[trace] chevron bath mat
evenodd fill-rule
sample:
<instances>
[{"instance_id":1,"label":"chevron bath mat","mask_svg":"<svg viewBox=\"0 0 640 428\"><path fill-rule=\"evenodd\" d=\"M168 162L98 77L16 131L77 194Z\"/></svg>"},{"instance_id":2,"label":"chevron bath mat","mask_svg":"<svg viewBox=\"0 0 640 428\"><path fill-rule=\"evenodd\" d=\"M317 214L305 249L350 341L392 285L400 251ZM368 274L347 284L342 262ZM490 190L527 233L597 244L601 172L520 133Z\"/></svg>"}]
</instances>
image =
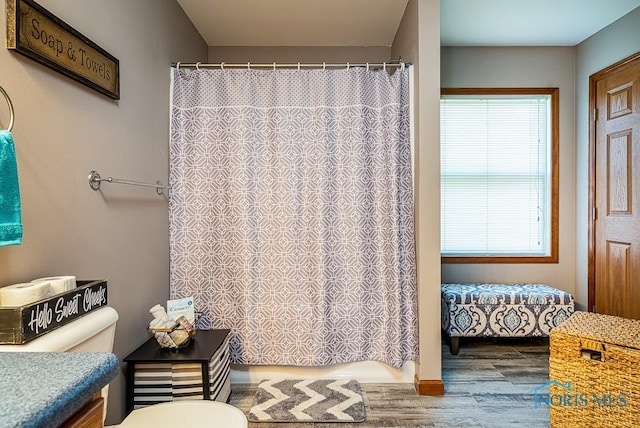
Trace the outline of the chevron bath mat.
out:
<instances>
[{"instance_id":1,"label":"chevron bath mat","mask_svg":"<svg viewBox=\"0 0 640 428\"><path fill-rule=\"evenodd\" d=\"M342 379L344 380L268 380L260 383L254 397L253 405L248 416L250 422L361 422L365 420L365 408L360 385L356 380Z\"/></svg>"}]
</instances>

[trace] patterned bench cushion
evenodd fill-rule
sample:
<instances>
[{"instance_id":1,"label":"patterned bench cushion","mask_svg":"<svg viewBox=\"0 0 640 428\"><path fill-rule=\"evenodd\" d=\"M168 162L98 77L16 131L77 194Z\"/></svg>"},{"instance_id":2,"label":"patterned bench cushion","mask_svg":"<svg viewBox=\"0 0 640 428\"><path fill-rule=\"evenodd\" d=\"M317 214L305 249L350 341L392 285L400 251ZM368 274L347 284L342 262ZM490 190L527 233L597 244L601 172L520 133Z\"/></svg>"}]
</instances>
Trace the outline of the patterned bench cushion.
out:
<instances>
[{"instance_id":1,"label":"patterned bench cushion","mask_svg":"<svg viewBox=\"0 0 640 428\"><path fill-rule=\"evenodd\" d=\"M574 311L574 299L571 294L543 284L488 284L442 284L441 293L442 329L451 337L513 337L548 336L551 329L565 321Z\"/></svg>"}]
</instances>

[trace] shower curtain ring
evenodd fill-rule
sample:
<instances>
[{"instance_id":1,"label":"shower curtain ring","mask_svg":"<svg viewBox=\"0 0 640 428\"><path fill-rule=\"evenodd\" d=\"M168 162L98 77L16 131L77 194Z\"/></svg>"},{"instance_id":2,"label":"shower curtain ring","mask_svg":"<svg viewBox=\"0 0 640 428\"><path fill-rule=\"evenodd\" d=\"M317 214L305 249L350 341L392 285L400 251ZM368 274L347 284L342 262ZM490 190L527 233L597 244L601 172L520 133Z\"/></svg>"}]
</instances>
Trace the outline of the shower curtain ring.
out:
<instances>
[{"instance_id":1,"label":"shower curtain ring","mask_svg":"<svg viewBox=\"0 0 640 428\"><path fill-rule=\"evenodd\" d=\"M250 62L247 62L247 70L250 70L251 64L250 66Z\"/></svg>"},{"instance_id":2,"label":"shower curtain ring","mask_svg":"<svg viewBox=\"0 0 640 428\"><path fill-rule=\"evenodd\" d=\"M323 70L326 70L326 62L323 62Z\"/></svg>"},{"instance_id":3,"label":"shower curtain ring","mask_svg":"<svg viewBox=\"0 0 640 428\"><path fill-rule=\"evenodd\" d=\"M200 70L199 65L200 67L200 61L198 61L195 66L196 70L200 71L198 70Z\"/></svg>"},{"instance_id":4,"label":"shower curtain ring","mask_svg":"<svg viewBox=\"0 0 640 428\"><path fill-rule=\"evenodd\" d=\"M383 62L383 71L387 72L386 71L386 62Z\"/></svg>"},{"instance_id":5,"label":"shower curtain ring","mask_svg":"<svg viewBox=\"0 0 640 428\"><path fill-rule=\"evenodd\" d=\"M224 66L225 62L221 62L220 65L221 70L224 70Z\"/></svg>"},{"instance_id":6,"label":"shower curtain ring","mask_svg":"<svg viewBox=\"0 0 640 428\"><path fill-rule=\"evenodd\" d=\"M177 62L176 65L176 69L179 73L180 69L180 66L181 62Z\"/></svg>"},{"instance_id":7,"label":"shower curtain ring","mask_svg":"<svg viewBox=\"0 0 640 428\"><path fill-rule=\"evenodd\" d=\"M346 69L349 70L350 68L350 64L348 61L346 64Z\"/></svg>"},{"instance_id":8,"label":"shower curtain ring","mask_svg":"<svg viewBox=\"0 0 640 428\"><path fill-rule=\"evenodd\" d=\"M366 66L366 71L369 71L369 64L367 61Z\"/></svg>"},{"instance_id":9,"label":"shower curtain ring","mask_svg":"<svg viewBox=\"0 0 640 428\"><path fill-rule=\"evenodd\" d=\"M297 63L298 71L300 71L301 67L301 66L300 62Z\"/></svg>"},{"instance_id":10,"label":"shower curtain ring","mask_svg":"<svg viewBox=\"0 0 640 428\"><path fill-rule=\"evenodd\" d=\"M276 62L273 62L273 71L276 71Z\"/></svg>"}]
</instances>

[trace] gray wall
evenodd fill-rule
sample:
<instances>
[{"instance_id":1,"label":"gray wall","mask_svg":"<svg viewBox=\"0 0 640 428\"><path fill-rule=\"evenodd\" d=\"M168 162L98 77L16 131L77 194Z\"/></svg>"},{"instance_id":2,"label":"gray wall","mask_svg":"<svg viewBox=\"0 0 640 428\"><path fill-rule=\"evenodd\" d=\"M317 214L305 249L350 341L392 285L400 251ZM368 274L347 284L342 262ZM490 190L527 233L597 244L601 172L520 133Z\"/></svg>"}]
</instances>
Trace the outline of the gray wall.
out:
<instances>
[{"instance_id":1,"label":"gray wall","mask_svg":"<svg viewBox=\"0 0 640 428\"><path fill-rule=\"evenodd\" d=\"M223 61L229 63L271 63L275 61L281 63L320 63L324 62L328 63L385 62L390 60L390 48L385 46L357 47L302 47L294 46L272 47L238 47L210 46L208 52L209 62L216 63Z\"/></svg>"},{"instance_id":2,"label":"gray wall","mask_svg":"<svg viewBox=\"0 0 640 428\"><path fill-rule=\"evenodd\" d=\"M560 145L559 242L559 264L442 264L442 282L537 282L546 283L571 293L575 293L575 203L576 197L575 164L575 91L574 87L575 49L571 47L450 47L442 49L441 87L560 87Z\"/></svg>"},{"instance_id":3,"label":"gray wall","mask_svg":"<svg viewBox=\"0 0 640 428\"><path fill-rule=\"evenodd\" d=\"M21 190L24 237L22 246L0 247L0 287L44 276L75 275L80 279L108 279L110 303L120 314L115 341L115 351L121 359L147 339L146 326L150 320L148 309L156 303L166 301L169 295L168 230L167 201L152 189L104 184L100 192L91 191L87 182L88 173L95 168L103 175L145 181L168 180L169 103L169 66L172 61L207 61L207 47L175 0L39 0L40 4L116 57L120 63L121 100L114 101L21 55L0 48L0 83L13 99L16 117L13 133L16 147ZM117 423L121 420L124 397L124 383L122 374L111 384L107 423ZM5 29L5 3L1 0L0 28ZM6 128L8 120L3 106L0 110L0 126Z\"/></svg>"},{"instance_id":4,"label":"gray wall","mask_svg":"<svg viewBox=\"0 0 640 428\"><path fill-rule=\"evenodd\" d=\"M577 298L582 302L587 302L588 288L588 251L588 205L589 161L588 157L589 143L589 76L619 61L640 51L640 8L638 8L579 44L576 48L576 177L577 186L576 191L576 290Z\"/></svg>"},{"instance_id":5,"label":"gray wall","mask_svg":"<svg viewBox=\"0 0 640 428\"><path fill-rule=\"evenodd\" d=\"M436 0L410 0L392 46L392 54L394 58L401 57L406 61L414 64L414 156L416 251L417 260L419 335L420 359L416 374L418 379L430 385L441 380L440 294L440 194L439 135L440 61L440 2Z\"/></svg>"}]
</instances>

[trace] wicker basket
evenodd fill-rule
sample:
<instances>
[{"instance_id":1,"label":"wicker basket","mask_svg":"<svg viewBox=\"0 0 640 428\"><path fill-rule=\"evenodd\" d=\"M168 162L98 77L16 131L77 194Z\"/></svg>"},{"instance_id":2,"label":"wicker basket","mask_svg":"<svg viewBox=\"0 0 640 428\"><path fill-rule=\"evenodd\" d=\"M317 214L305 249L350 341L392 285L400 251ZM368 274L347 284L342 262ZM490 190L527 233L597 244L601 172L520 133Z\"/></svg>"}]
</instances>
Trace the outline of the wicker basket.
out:
<instances>
[{"instance_id":1,"label":"wicker basket","mask_svg":"<svg viewBox=\"0 0 640 428\"><path fill-rule=\"evenodd\" d=\"M153 328L149 326L147 328L150 333L154 335L158 343L162 348L175 349L186 347L195 336L197 331L196 326L196 320L192 323L180 324L177 323L170 328ZM176 341L175 338L181 338L183 341Z\"/></svg>"},{"instance_id":2,"label":"wicker basket","mask_svg":"<svg viewBox=\"0 0 640 428\"><path fill-rule=\"evenodd\" d=\"M569 320L552 330L550 336L550 373L549 402L551 427L631 427L640 426L640 320L633 320L606 315L583 312L576 312Z\"/></svg>"}]
</instances>

